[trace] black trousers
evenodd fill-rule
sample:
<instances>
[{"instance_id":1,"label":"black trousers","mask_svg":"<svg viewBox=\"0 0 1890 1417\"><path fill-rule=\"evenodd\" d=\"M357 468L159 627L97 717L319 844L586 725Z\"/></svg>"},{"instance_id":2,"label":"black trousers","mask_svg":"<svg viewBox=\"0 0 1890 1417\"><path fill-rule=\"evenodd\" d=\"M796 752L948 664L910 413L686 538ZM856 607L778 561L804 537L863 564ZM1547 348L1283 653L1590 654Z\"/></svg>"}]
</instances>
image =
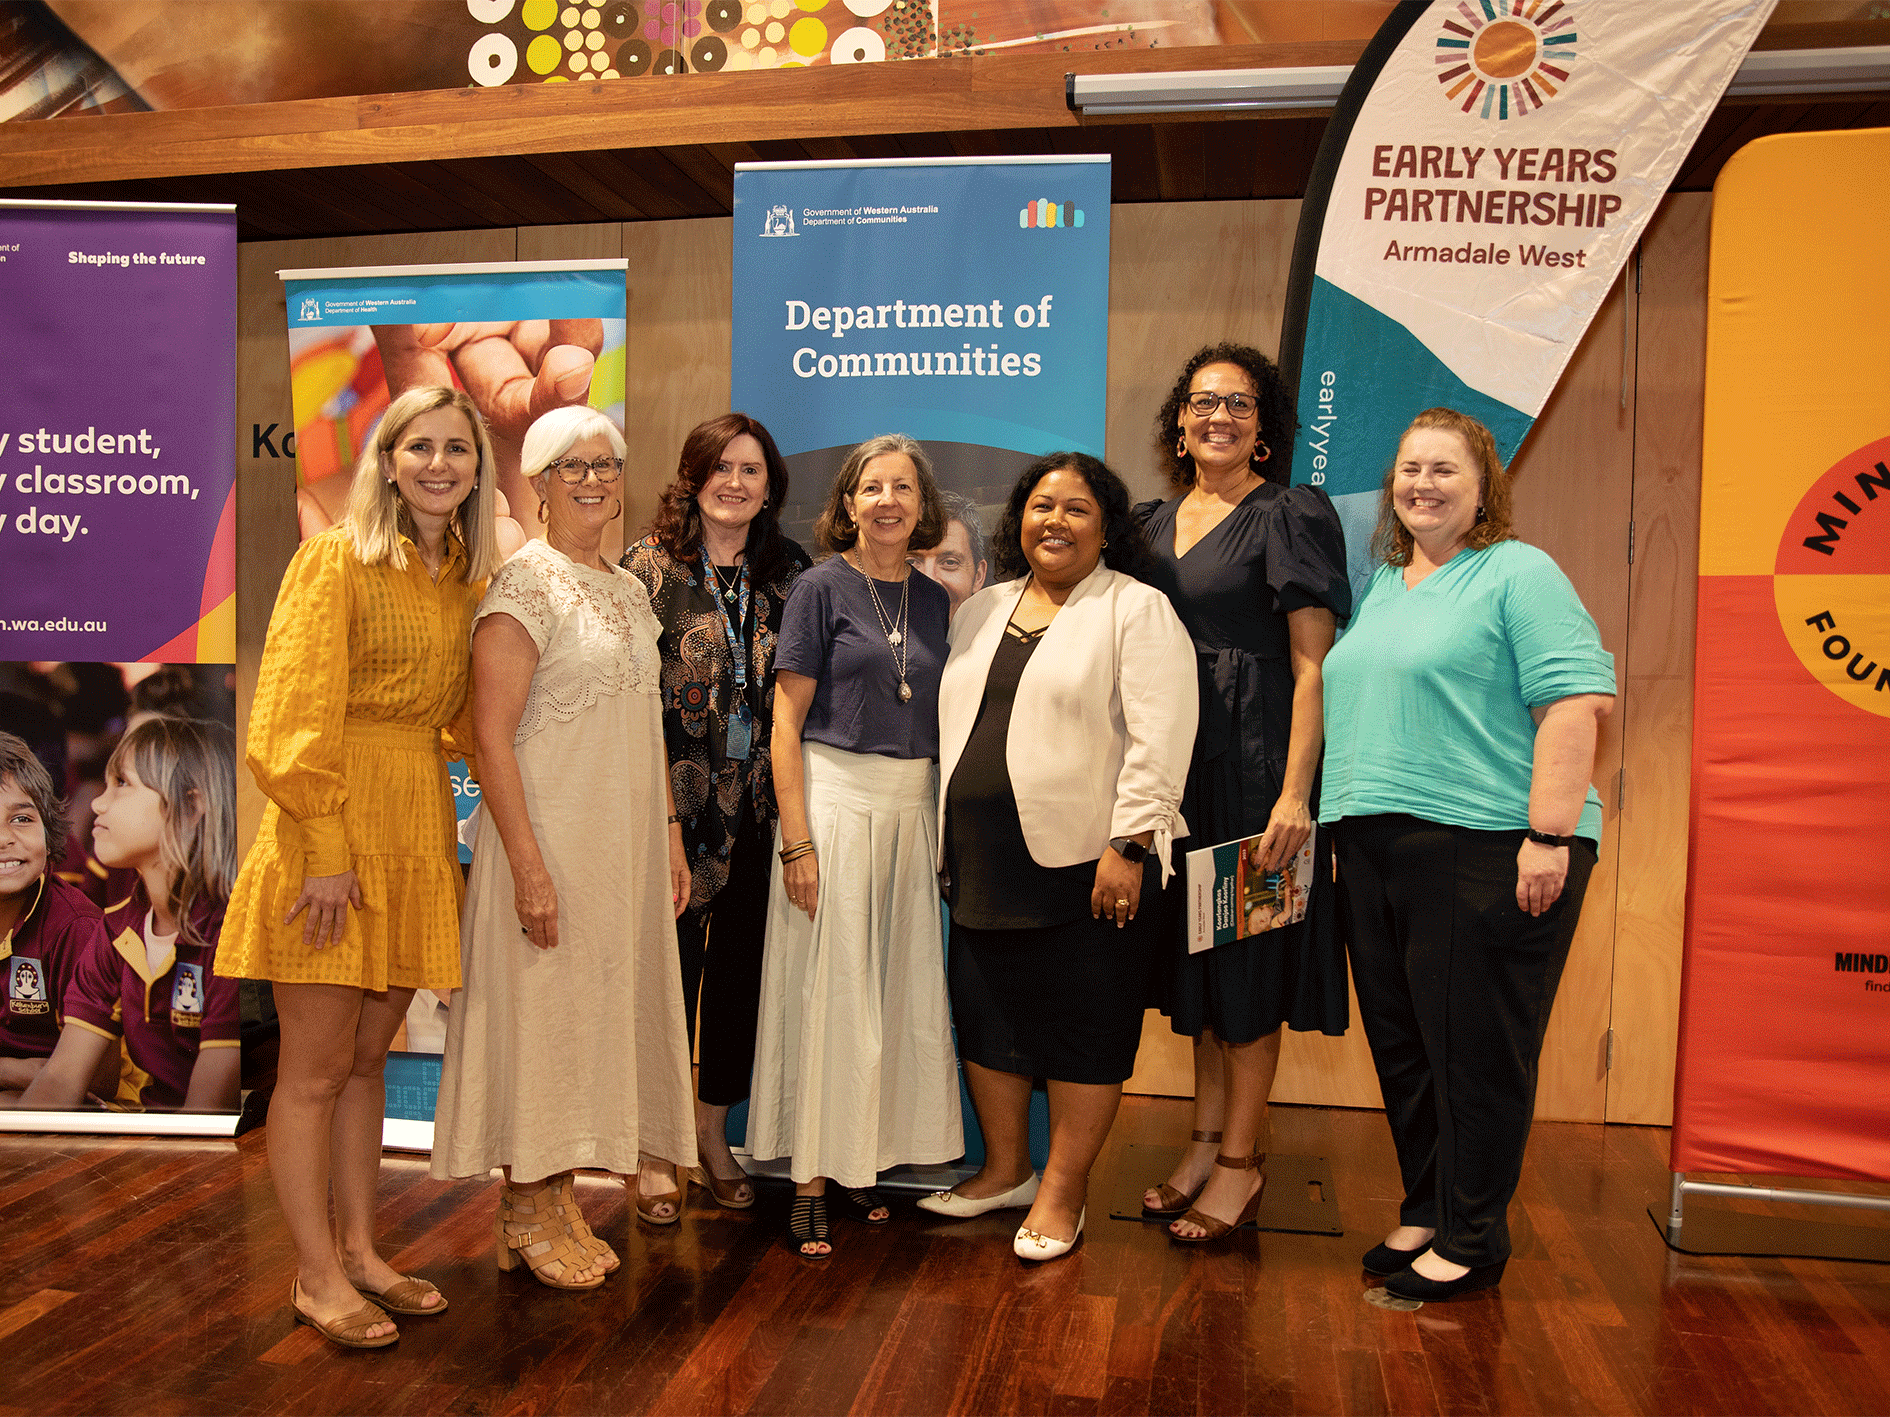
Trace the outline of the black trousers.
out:
<instances>
[{"instance_id":1,"label":"black trousers","mask_svg":"<svg viewBox=\"0 0 1890 1417\"><path fill-rule=\"evenodd\" d=\"M692 1046L695 1041L699 993L701 1039L696 1095L708 1106L730 1106L749 1097L758 1018L760 983L773 850L772 830L758 826L752 810L746 811L732 848L729 879L703 912L687 911L676 921L685 1010Z\"/></svg>"},{"instance_id":2,"label":"black trousers","mask_svg":"<svg viewBox=\"0 0 1890 1417\"><path fill-rule=\"evenodd\" d=\"M1401 1224L1435 1229L1434 1253L1473 1268L1505 1260L1511 1252L1506 1210L1517 1186L1534 1107L1539 1055L1596 852L1584 839L1572 846L1564 891L1548 912L1533 918L1515 902L1518 831L1475 831L1397 814L1342 819L1335 828L1345 926L1361 1014L1384 1099L1404 1185Z\"/></svg>"}]
</instances>

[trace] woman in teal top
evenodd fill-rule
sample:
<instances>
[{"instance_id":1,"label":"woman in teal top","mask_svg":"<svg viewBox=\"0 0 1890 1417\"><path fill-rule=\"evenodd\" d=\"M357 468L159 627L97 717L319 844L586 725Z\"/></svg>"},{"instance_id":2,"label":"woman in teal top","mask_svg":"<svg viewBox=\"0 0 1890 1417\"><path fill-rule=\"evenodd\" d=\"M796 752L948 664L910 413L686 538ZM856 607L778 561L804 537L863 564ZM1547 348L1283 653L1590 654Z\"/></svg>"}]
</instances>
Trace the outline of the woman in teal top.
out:
<instances>
[{"instance_id":1,"label":"woman in teal top","mask_svg":"<svg viewBox=\"0 0 1890 1417\"><path fill-rule=\"evenodd\" d=\"M1571 584L1545 553L1516 541L1509 525L1509 483L1488 428L1473 418L1441 407L1419 414L1405 434L1385 485L1372 552L1381 561L1346 633L1325 660L1326 761L1320 819L1334 828L1353 973L1405 1187L1399 1226L1362 1262L1400 1297L1436 1301L1497 1284L1510 1252L1505 1212L1517 1183L1533 1110L1539 1052L1601 834L1600 800L1590 784L1598 724L1613 707L1614 665Z\"/></svg>"}]
</instances>

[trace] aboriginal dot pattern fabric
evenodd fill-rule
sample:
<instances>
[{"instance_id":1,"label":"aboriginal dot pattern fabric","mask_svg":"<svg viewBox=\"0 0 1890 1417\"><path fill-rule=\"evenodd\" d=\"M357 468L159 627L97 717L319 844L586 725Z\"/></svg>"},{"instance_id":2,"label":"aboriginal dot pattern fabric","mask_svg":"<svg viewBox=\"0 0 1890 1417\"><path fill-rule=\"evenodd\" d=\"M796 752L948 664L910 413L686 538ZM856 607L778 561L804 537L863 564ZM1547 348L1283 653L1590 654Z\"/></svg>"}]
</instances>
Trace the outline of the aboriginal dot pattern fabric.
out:
<instances>
[{"instance_id":1,"label":"aboriginal dot pattern fabric","mask_svg":"<svg viewBox=\"0 0 1890 1417\"><path fill-rule=\"evenodd\" d=\"M454 543L436 582L405 537L406 567L362 565L345 526L305 542L291 562L272 615L249 726L247 762L269 805L230 902L218 965L225 974L291 983L343 984L378 992L389 987L455 988L460 984L458 910L461 882L445 753L470 754L470 626L485 583L465 584L466 553ZM318 951L303 942L303 920L283 923L309 875L332 875L354 869L364 905L349 912L342 942Z\"/></svg>"}]
</instances>

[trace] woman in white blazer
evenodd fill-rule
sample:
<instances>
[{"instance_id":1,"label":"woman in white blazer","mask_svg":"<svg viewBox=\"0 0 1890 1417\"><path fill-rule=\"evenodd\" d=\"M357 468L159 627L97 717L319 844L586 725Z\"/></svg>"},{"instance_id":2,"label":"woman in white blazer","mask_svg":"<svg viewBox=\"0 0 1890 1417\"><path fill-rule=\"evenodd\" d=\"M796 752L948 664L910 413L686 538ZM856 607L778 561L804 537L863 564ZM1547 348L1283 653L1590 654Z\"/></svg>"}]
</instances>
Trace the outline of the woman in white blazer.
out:
<instances>
[{"instance_id":1,"label":"woman in white blazer","mask_svg":"<svg viewBox=\"0 0 1890 1417\"><path fill-rule=\"evenodd\" d=\"M940 861L952 918L949 976L960 1055L987 1145L983 1169L958 1187L921 1200L922 1208L952 1217L1029 1206L1013 1247L1023 1259L1052 1259L1068 1251L1082 1231L1089 1170L1109 1130L1134 1059L1158 946L1152 909L1138 921L1142 903L1172 871L1170 842L1187 831L1178 813L1199 712L1191 641L1165 596L1122 572L1142 555L1127 490L1111 470L1087 454L1059 453L1038 460L1019 477L993 539L992 559L1004 581L968 598L953 621L940 695ZM1049 1080L1051 1147L1041 1186L1028 1157L1028 1103L1035 1077Z\"/></svg>"}]
</instances>

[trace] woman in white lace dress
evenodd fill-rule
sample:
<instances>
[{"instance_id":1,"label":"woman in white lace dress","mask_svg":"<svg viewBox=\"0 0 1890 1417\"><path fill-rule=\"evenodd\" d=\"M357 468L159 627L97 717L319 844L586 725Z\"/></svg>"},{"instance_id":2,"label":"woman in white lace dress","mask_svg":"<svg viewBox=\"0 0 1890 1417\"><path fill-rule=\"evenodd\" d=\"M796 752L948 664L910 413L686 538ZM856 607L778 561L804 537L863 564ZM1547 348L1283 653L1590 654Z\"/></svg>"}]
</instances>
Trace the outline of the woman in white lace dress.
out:
<instances>
[{"instance_id":1,"label":"woman in white lace dress","mask_svg":"<svg viewBox=\"0 0 1890 1417\"><path fill-rule=\"evenodd\" d=\"M573 1168L641 1175L665 1193L637 1208L659 1224L675 1218L674 1167L696 1163L691 1083L674 920L689 896L689 874L669 792L660 710L659 627L641 582L601 558L601 533L620 513L624 442L610 420L583 407L560 409L536 421L524 440L522 464L543 501L544 538L527 543L494 577L474 619L474 710L483 800L462 921L463 990L451 1009L431 1171L440 1179L506 1171L495 1230L500 1268L526 1263L540 1281L559 1288L595 1288L618 1259L587 1227L573 1195Z\"/></svg>"}]
</instances>

